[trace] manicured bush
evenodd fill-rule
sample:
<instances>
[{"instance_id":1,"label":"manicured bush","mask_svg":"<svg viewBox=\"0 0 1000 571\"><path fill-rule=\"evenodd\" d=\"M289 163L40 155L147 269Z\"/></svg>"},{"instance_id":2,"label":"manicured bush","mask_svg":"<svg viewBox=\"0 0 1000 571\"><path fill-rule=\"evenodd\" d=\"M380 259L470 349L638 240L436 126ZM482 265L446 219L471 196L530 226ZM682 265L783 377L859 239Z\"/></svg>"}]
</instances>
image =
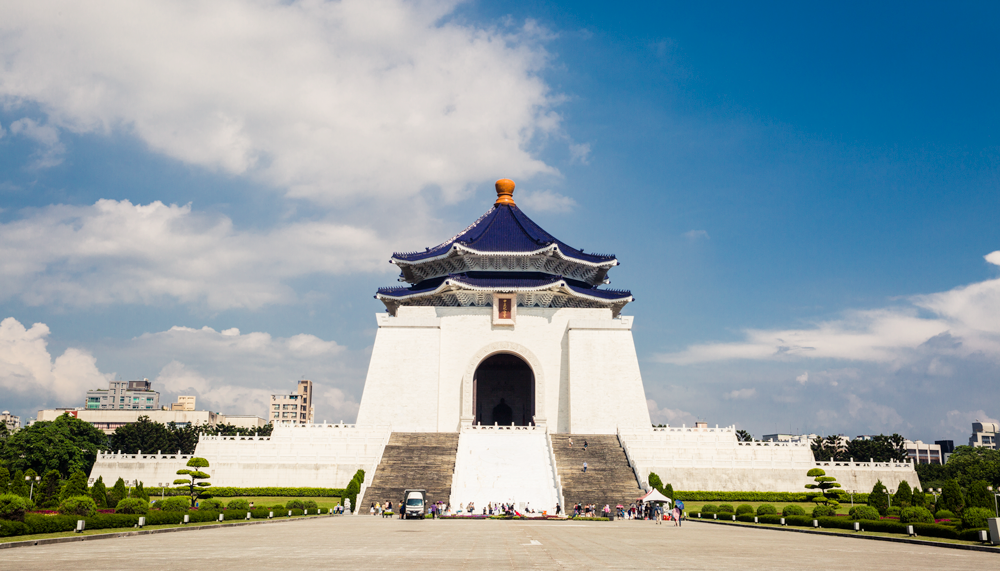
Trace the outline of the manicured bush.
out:
<instances>
[{"instance_id":1,"label":"manicured bush","mask_svg":"<svg viewBox=\"0 0 1000 571\"><path fill-rule=\"evenodd\" d=\"M783 492L734 492L712 491L678 491L674 491L674 499L685 501L700 502L806 502L813 493ZM867 502L869 493L856 494L853 495L855 502Z\"/></svg>"},{"instance_id":2,"label":"manicured bush","mask_svg":"<svg viewBox=\"0 0 1000 571\"><path fill-rule=\"evenodd\" d=\"M249 511L250 507L249 505L249 501L243 498L237 498L229 501L229 502L226 506L226 510L234 510Z\"/></svg>"},{"instance_id":3,"label":"manicured bush","mask_svg":"<svg viewBox=\"0 0 1000 571\"><path fill-rule=\"evenodd\" d=\"M736 507L736 515L745 515L754 513L753 507L747 504L742 504Z\"/></svg>"},{"instance_id":4,"label":"manicured bush","mask_svg":"<svg viewBox=\"0 0 1000 571\"><path fill-rule=\"evenodd\" d=\"M106 487L103 481L103 476L99 476L93 487L91 489L90 494L98 508L99 509L108 508L108 503L107 492Z\"/></svg>"},{"instance_id":5,"label":"manicured bush","mask_svg":"<svg viewBox=\"0 0 1000 571\"><path fill-rule=\"evenodd\" d=\"M97 508L96 504L92 498L88 496L74 496L64 500L58 505L58 510L61 515L70 515L88 517L97 513Z\"/></svg>"},{"instance_id":6,"label":"manicured bush","mask_svg":"<svg viewBox=\"0 0 1000 571\"><path fill-rule=\"evenodd\" d=\"M108 507L112 508L116 507L118 502L126 497L127 497L127 489L124 481L122 477L119 477L113 487L108 493Z\"/></svg>"},{"instance_id":7,"label":"manicured bush","mask_svg":"<svg viewBox=\"0 0 1000 571\"><path fill-rule=\"evenodd\" d=\"M942 493L938 502L938 509L945 509L960 515L965 506L965 502L960 485L956 479L951 479L946 481L942 489Z\"/></svg>"},{"instance_id":8,"label":"manicured bush","mask_svg":"<svg viewBox=\"0 0 1000 571\"><path fill-rule=\"evenodd\" d=\"M7 537L21 535L25 535L30 533L30 528L25 523L18 521L4 520L0 519L0 537Z\"/></svg>"},{"instance_id":9,"label":"manicured bush","mask_svg":"<svg viewBox=\"0 0 1000 571\"><path fill-rule=\"evenodd\" d=\"M187 512L190 508L190 500L188 496L174 496L176 497L167 498L161 501L156 501L156 507L165 512Z\"/></svg>"},{"instance_id":10,"label":"manicured bush","mask_svg":"<svg viewBox=\"0 0 1000 571\"><path fill-rule=\"evenodd\" d=\"M892 505L902 508L910 507L912 504L912 491L907 481L901 481L897 490L893 497Z\"/></svg>"},{"instance_id":11,"label":"manicured bush","mask_svg":"<svg viewBox=\"0 0 1000 571\"><path fill-rule=\"evenodd\" d=\"M773 515L777 515L777 510L773 505L767 504L763 504L758 507L756 513L758 516Z\"/></svg>"},{"instance_id":12,"label":"manicured bush","mask_svg":"<svg viewBox=\"0 0 1000 571\"><path fill-rule=\"evenodd\" d=\"M966 491L966 508L974 507L990 509L994 508L994 498L992 493L988 489L989 482L983 480L978 480L971 483Z\"/></svg>"},{"instance_id":13,"label":"manicured bush","mask_svg":"<svg viewBox=\"0 0 1000 571\"><path fill-rule=\"evenodd\" d=\"M88 495L87 476L85 472L78 470L72 474L70 478L63 484L59 497L60 501L72 497L84 495Z\"/></svg>"},{"instance_id":14,"label":"manicured bush","mask_svg":"<svg viewBox=\"0 0 1000 571\"><path fill-rule=\"evenodd\" d=\"M899 516L901 512L901 508L897 506L891 506L893 507L889 507L886 511L888 516Z\"/></svg>"},{"instance_id":15,"label":"manicured bush","mask_svg":"<svg viewBox=\"0 0 1000 571\"><path fill-rule=\"evenodd\" d=\"M285 505L285 509L297 509L301 510L305 508L302 501L297 499L293 499L288 501Z\"/></svg>"},{"instance_id":16,"label":"manicured bush","mask_svg":"<svg viewBox=\"0 0 1000 571\"><path fill-rule=\"evenodd\" d=\"M730 504L721 504L718 509L719 514L720 513L734 513L734 509L732 505Z\"/></svg>"},{"instance_id":17,"label":"manicured bush","mask_svg":"<svg viewBox=\"0 0 1000 571\"><path fill-rule=\"evenodd\" d=\"M700 513L711 514L719 512L719 507L715 505L711 504L707 504L701 507Z\"/></svg>"},{"instance_id":18,"label":"manicured bush","mask_svg":"<svg viewBox=\"0 0 1000 571\"><path fill-rule=\"evenodd\" d=\"M5 494L0 496L0 520L8 520L22 522L24 521L25 513L32 507L28 499L15 494Z\"/></svg>"},{"instance_id":19,"label":"manicured bush","mask_svg":"<svg viewBox=\"0 0 1000 571\"><path fill-rule=\"evenodd\" d=\"M994 511L990 509L978 507L966 507L963 511L961 516L962 526L965 529L984 528L988 526L988 519L995 517Z\"/></svg>"},{"instance_id":20,"label":"manicured bush","mask_svg":"<svg viewBox=\"0 0 1000 571\"><path fill-rule=\"evenodd\" d=\"M901 510L900 517L900 523L934 523L934 517L928 509L920 507L908 507Z\"/></svg>"},{"instance_id":21,"label":"manicured bush","mask_svg":"<svg viewBox=\"0 0 1000 571\"><path fill-rule=\"evenodd\" d=\"M211 493L213 497L224 497L228 498L237 497L344 497L344 488L308 488L274 487L245 488L237 487L221 487L211 486ZM168 496L174 496L187 495L186 490L170 487L163 489L156 487L145 488L145 493L155 496L163 495Z\"/></svg>"},{"instance_id":22,"label":"manicured bush","mask_svg":"<svg viewBox=\"0 0 1000 571\"><path fill-rule=\"evenodd\" d=\"M115 510L116 513L121 514L147 514L149 511L149 503L145 500L141 498L125 498L119 502Z\"/></svg>"},{"instance_id":23,"label":"manicured bush","mask_svg":"<svg viewBox=\"0 0 1000 571\"><path fill-rule=\"evenodd\" d=\"M277 512L288 509L282 504L273 504L270 509L274 510Z\"/></svg>"},{"instance_id":24,"label":"manicured bush","mask_svg":"<svg viewBox=\"0 0 1000 571\"><path fill-rule=\"evenodd\" d=\"M836 510L833 507L825 505L818 505L814 507L811 514L813 518L828 517L834 516L836 514Z\"/></svg>"},{"instance_id":25,"label":"manicured bush","mask_svg":"<svg viewBox=\"0 0 1000 571\"><path fill-rule=\"evenodd\" d=\"M801 506L793 505L786 505L782 511L782 516L786 517L793 516L805 516L805 511Z\"/></svg>"},{"instance_id":26,"label":"manicured bush","mask_svg":"<svg viewBox=\"0 0 1000 571\"><path fill-rule=\"evenodd\" d=\"M948 510L941 509L937 511L934 515L935 519L955 519L955 514Z\"/></svg>"},{"instance_id":27,"label":"manicured bush","mask_svg":"<svg viewBox=\"0 0 1000 571\"><path fill-rule=\"evenodd\" d=\"M870 520L877 521L881 519L878 510L871 506L864 505L860 505L850 508L849 515L852 520Z\"/></svg>"},{"instance_id":28,"label":"manicured bush","mask_svg":"<svg viewBox=\"0 0 1000 571\"><path fill-rule=\"evenodd\" d=\"M32 514L25 515L25 522L30 529L29 533L33 534L65 532L74 530L76 526L76 521L80 518L77 516L63 515L51 516Z\"/></svg>"},{"instance_id":29,"label":"manicured bush","mask_svg":"<svg viewBox=\"0 0 1000 571\"><path fill-rule=\"evenodd\" d=\"M303 508L313 510L318 509L318 505L316 501L312 500L305 500L301 503L303 503Z\"/></svg>"},{"instance_id":30,"label":"manicured bush","mask_svg":"<svg viewBox=\"0 0 1000 571\"><path fill-rule=\"evenodd\" d=\"M886 487L878 480L874 486L872 491L869 495L866 503L877 510L882 515L886 515L889 504L889 499Z\"/></svg>"},{"instance_id":31,"label":"manicured bush","mask_svg":"<svg viewBox=\"0 0 1000 571\"><path fill-rule=\"evenodd\" d=\"M218 499L212 498L207 498L199 500L198 505L198 510L209 510L220 511L224 509L224 505L222 501Z\"/></svg>"}]
</instances>

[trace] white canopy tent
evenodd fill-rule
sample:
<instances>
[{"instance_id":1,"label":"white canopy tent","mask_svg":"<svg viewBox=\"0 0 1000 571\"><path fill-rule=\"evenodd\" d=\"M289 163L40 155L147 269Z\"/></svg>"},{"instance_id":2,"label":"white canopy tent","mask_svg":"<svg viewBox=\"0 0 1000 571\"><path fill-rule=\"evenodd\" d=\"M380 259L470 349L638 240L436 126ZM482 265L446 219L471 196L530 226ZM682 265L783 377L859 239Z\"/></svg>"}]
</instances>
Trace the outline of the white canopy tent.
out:
<instances>
[{"instance_id":1,"label":"white canopy tent","mask_svg":"<svg viewBox=\"0 0 1000 571\"><path fill-rule=\"evenodd\" d=\"M644 502L651 502L672 504L672 500L664 495L655 488L640 498L639 497L639 501Z\"/></svg>"}]
</instances>

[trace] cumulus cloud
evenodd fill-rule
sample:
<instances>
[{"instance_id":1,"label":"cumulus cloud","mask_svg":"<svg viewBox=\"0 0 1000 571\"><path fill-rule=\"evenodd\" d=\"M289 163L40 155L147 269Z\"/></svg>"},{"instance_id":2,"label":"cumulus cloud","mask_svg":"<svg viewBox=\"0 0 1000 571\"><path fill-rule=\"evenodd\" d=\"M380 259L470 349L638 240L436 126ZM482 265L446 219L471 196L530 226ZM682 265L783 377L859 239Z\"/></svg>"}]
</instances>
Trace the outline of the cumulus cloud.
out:
<instances>
[{"instance_id":1,"label":"cumulus cloud","mask_svg":"<svg viewBox=\"0 0 1000 571\"><path fill-rule=\"evenodd\" d=\"M527 211L550 212L560 213L572 211L577 206L577 202L572 198L550 190L542 190L540 191L527 191L522 193L517 199L517 203Z\"/></svg>"},{"instance_id":2,"label":"cumulus cloud","mask_svg":"<svg viewBox=\"0 0 1000 571\"><path fill-rule=\"evenodd\" d=\"M559 132L560 118L553 108L561 101L537 74L549 61L543 45L549 35L532 21L518 27L480 27L449 19L458 1L344 0L339 2L262 0L253 2L211 1L121 0L92 4L60 0L40 0L6 5L0 27L0 97L9 108L31 103L46 115L44 124L23 118L19 132L58 144L57 129L78 133L123 133L136 137L154 151L190 164L254 178L295 196L328 203L347 197L404 197L435 186L452 200L493 172L524 179L557 170L532 156L527 147ZM585 162L590 147L577 144L569 150L576 161Z\"/></svg>"},{"instance_id":3,"label":"cumulus cloud","mask_svg":"<svg viewBox=\"0 0 1000 571\"><path fill-rule=\"evenodd\" d=\"M294 301L299 296L286 282L299 277L355 272L387 272L386 253L392 251L391 236L368 228L322 221L295 222L264 231L238 230L226 216L210 216L192 211L191 206L166 205L158 201L144 206L127 201L101 200L90 206L53 206L31 211L23 218L0 225L0 299L17 298L30 305L55 304L78 306L117 303L152 303L169 300L206 305L211 309L252 308Z\"/></svg>"},{"instance_id":4,"label":"cumulus cloud","mask_svg":"<svg viewBox=\"0 0 1000 571\"><path fill-rule=\"evenodd\" d=\"M46 168L56 166L64 162L62 157L65 152L65 146L60 142L58 130L50 125L42 125L30 118L22 118L11 123L10 130L13 135L21 135L37 143L41 147L35 154L35 160L33 166L37 168ZM0 129L0 135L2 135L2 129Z\"/></svg>"},{"instance_id":5,"label":"cumulus cloud","mask_svg":"<svg viewBox=\"0 0 1000 571\"><path fill-rule=\"evenodd\" d=\"M693 426L697 419L693 414L679 409L661 408L657 405L656 401L652 399L647 399L647 407L653 424L687 425Z\"/></svg>"},{"instance_id":6,"label":"cumulus cloud","mask_svg":"<svg viewBox=\"0 0 1000 571\"><path fill-rule=\"evenodd\" d=\"M570 163L577 163L585 165L589 165L589 158L591 151L591 146L587 143L580 144L571 144L569 148L570 152Z\"/></svg>"},{"instance_id":7,"label":"cumulus cloud","mask_svg":"<svg viewBox=\"0 0 1000 571\"><path fill-rule=\"evenodd\" d=\"M728 400L744 400L752 398L756 396L757 392L755 388L745 388L731 391L724 393L723 397Z\"/></svg>"},{"instance_id":8,"label":"cumulus cloud","mask_svg":"<svg viewBox=\"0 0 1000 571\"><path fill-rule=\"evenodd\" d=\"M947 356L966 356L978 352L1000 360L1000 279L992 279L938 293L911 297L903 307L846 312L842 318L818 323L809 328L772 330L746 330L742 341L693 345L680 352L657 355L657 361L682 365L736 359L769 360L834 359L898 365L910 362L930 352ZM942 360L928 364L929 372L946 375L948 371ZM984 256L987 262L1000 265L1000 251Z\"/></svg>"},{"instance_id":9,"label":"cumulus cloud","mask_svg":"<svg viewBox=\"0 0 1000 571\"><path fill-rule=\"evenodd\" d=\"M0 322L0 384L5 394L5 400L10 400L3 406L14 409L14 403L26 411L37 410L46 406L82 406L86 390L106 385L112 376L100 372L96 365L96 360L92 354L81 349L69 348L53 360L48 348L49 327L42 323L35 323L29 328L24 327L16 318L9 317Z\"/></svg>"},{"instance_id":10,"label":"cumulus cloud","mask_svg":"<svg viewBox=\"0 0 1000 571\"><path fill-rule=\"evenodd\" d=\"M945 414L945 418L941 420L940 427L952 434L971 434L972 422L991 422L995 423L1000 422L994 416L981 409L972 411L964 412L957 410L950 410ZM964 442L959 442L955 444L967 444Z\"/></svg>"}]
</instances>

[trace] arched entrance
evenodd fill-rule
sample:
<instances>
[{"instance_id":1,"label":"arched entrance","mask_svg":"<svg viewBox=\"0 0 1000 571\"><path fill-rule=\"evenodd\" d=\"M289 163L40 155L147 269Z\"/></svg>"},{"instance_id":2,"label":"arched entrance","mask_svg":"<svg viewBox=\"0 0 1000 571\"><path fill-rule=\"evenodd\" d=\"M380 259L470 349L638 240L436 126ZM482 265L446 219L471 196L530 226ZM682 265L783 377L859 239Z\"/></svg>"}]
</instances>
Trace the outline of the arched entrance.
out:
<instances>
[{"instance_id":1,"label":"arched entrance","mask_svg":"<svg viewBox=\"0 0 1000 571\"><path fill-rule=\"evenodd\" d=\"M486 425L494 424L524 426L532 423L535 412L535 380L531 367L523 360L514 354L502 353L487 358L476 368L473 381L475 423Z\"/></svg>"}]
</instances>

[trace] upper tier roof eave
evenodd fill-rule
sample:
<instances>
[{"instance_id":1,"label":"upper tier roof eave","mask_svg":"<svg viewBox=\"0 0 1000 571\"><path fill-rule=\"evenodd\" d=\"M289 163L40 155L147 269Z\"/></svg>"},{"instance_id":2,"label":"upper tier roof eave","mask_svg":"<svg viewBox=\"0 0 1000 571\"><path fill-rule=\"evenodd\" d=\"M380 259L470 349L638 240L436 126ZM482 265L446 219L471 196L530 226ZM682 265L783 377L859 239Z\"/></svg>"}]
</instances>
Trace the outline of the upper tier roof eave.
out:
<instances>
[{"instance_id":1,"label":"upper tier roof eave","mask_svg":"<svg viewBox=\"0 0 1000 571\"><path fill-rule=\"evenodd\" d=\"M566 255L557 244L550 244L533 251L482 251L456 242L446 251L437 255L417 260L408 260L399 258L399 254L395 252L389 261L399 266L411 266L446 259L455 255L462 255L466 253L476 255L502 257L506 256L515 257L529 257L541 255L551 251L558 257L563 260L582 265L599 268L610 268L621 264L615 257L599 262L593 262Z\"/></svg>"}]
</instances>

